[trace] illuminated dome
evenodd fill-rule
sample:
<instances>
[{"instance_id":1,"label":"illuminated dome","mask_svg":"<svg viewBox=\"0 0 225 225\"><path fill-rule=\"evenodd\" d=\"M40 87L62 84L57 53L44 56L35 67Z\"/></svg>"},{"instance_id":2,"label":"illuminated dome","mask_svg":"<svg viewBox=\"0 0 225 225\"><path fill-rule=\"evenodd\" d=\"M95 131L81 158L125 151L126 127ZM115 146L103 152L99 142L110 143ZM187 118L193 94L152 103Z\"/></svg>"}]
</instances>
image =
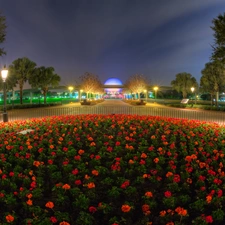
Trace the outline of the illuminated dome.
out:
<instances>
[{"instance_id":1,"label":"illuminated dome","mask_svg":"<svg viewBox=\"0 0 225 225\"><path fill-rule=\"evenodd\" d=\"M110 78L105 81L104 85L122 85L121 79L120 81L118 78Z\"/></svg>"}]
</instances>

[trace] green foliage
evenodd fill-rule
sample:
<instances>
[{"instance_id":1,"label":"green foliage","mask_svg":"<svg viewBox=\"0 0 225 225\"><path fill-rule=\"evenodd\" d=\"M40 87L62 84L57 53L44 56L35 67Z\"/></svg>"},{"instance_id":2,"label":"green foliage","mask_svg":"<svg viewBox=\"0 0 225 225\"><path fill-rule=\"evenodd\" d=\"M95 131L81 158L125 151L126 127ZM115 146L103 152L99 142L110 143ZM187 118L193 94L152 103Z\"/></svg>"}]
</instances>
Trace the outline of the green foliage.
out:
<instances>
[{"instance_id":1,"label":"green foliage","mask_svg":"<svg viewBox=\"0 0 225 225\"><path fill-rule=\"evenodd\" d=\"M213 46L213 50L212 59L214 60L218 60L225 64L225 13L217 15L217 18L213 19L212 24L213 22L213 26L211 26L211 27L214 32L214 40L215 42Z\"/></svg>"},{"instance_id":2,"label":"green foliage","mask_svg":"<svg viewBox=\"0 0 225 225\"><path fill-rule=\"evenodd\" d=\"M9 67L9 73L12 78L10 79L14 79L16 83L20 84L19 85L20 93L20 102L22 105L23 101L23 87L26 82L33 73L34 75L36 65L37 64L26 57L22 57L24 58L19 58L13 61L11 65Z\"/></svg>"},{"instance_id":3,"label":"green foliage","mask_svg":"<svg viewBox=\"0 0 225 225\"><path fill-rule=\"evenodd\" d=\"M184 72L183 73L179 73L176 75L176 79L171 81L172 88L179 92L181 92L183 94L183 98L186 98L188 93L191 93L191 87L194 87L196 89L198 88L198 84L194 76L193 78L192 75L188 73Z\"/></svg>"},{"instance_id":4,"label":"green foliage","mask_svg":"<svg viewBox=\"0 0 225 225\"><path fill-rule=\"evenodd\" d=\"M5 41L6 31L6 25L5 21L6 21L5 17L0 13L0 43L3 43ZM5 54L5 52L3 48L0 48L0 56L4 54Z\"/></svg>"}]
</instances>

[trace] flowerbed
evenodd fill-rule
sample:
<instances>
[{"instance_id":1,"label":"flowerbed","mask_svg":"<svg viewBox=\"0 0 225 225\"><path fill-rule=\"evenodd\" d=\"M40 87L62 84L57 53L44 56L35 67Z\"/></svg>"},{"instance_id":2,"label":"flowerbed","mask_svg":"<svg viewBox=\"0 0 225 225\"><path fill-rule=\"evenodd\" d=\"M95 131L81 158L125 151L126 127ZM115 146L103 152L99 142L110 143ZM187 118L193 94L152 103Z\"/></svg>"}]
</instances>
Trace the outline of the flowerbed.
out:
<instances>
[{"instance_id":1,"label":"flowerbed","mask_svg":"<svg viewBox=\"0 0 225 225\"><path fill-rule=\"evenodd\" d=\"M80 116L62 116L0 124L0 224L24 224L97 225L136 225L165 224L169 225L178 224L224 224L225 200L225 183L224 160L225 139L224 128L216 124L208 124L200 122L159 117L119 115L82 115ZM18 132L27 129L34 130L25 134L19 134Z\"/></svg>"}]
</instances>

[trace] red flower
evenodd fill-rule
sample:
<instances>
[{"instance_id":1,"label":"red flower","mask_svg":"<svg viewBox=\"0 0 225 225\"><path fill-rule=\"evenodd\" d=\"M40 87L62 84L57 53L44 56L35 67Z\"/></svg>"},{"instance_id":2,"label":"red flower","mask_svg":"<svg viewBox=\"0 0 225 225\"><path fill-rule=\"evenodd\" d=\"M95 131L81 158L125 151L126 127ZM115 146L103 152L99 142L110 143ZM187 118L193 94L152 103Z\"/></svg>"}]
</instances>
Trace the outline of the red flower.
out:
<instances>
[{"instance_id":1,"label":"red flower","mask_svg":"<svg viewBox=\"0 0 225 225\"><path fill-rule=\"evenodd\" d=\"M176 174L175 176L174 174L174 178L173 181L177 183L180 182L180 175Z\"/></svg>"},{"instance_id":2,"label":"red flower","mask_svg":"<svg viewBox=\"0 0 225 225\"><path fill-rule=\"evenodd\" d=\"M77 180L73 183L75 183L75 185L81 185L82 184L81 180Z\"/></svg>"},{"instance_id":3,"label":"red flower","mask_svg":"<svg viewBox=\"0 0 225 225\"><path fill-rule=\"evenodd\" d=\"M78 169L74 169L72 172L73 175L77 175L79 173Z\"/></svg>"},{"instance_id":4,"label":"red flower","mask_svg":"<svg viewBox=\"0 0 225 225\"><path fill-rule=\"evenodd\" d=\"M75 156L74 155L74 159L78 161L81 159L81 156L79 155Z\"/></svg>"},{"instance_id":5,"label":"red flower","mask_svg":"<svg viewBox=\"0 0 225 225\"><path fill-rule=\"evenodd\" d=\"M101 159L101 156L100 155L96 155L95 158L97 160Z\"/></svg>"},{"instance_id":6,"label":"red flower","mask_svg":"<svg viewBox=\"0 0 225 225\"><path fill-rule=\"evenodd\" d=\"M52 216L51 218L50 216L50 221L53 223L57 223L58 222L56 218L57 217Z\"/></svg>"},{"instance_id":7,"label":"red flower","mask_svg":"<svg viewBox=\"0 0 225 225\"><path fill-rule=\"evenodd\" d=\"M223 191L222 190L218 190L217 194L219 198L223 196Z\"/></svg>"},{"instance_id":8,"label":"red flower","mask_svg":"<svg viewBox=\"0 0 225 225\"><path fill-rule=\"evenodd\" d=\"M53 164L53 160L51 159L49 159L48 162L48 164L52 165Z\"/></svg>"},{"instance_id":9,"label":"red flower","mask_svg":"<svg viewBox=\"0 0 225 225\"><path fill-rule=\"evenodd\" d=\"M115 144L116 146L120 146L120 142L118 140Z\"/></svg>"},{"instance_id":10,"label":"red flower","mask_svg":"<svg viewBox=\"0 0 225 225\"><path fill-rule=\"evenodd\" d=\"M97 208L93 206L90 206L89 208L89 212L94 213L97 211Z\"/></svg>"},{"instance_id":11,"label":"red flower","mask_svg":"<svg viewBox=\"0 0 225 225\"><path fill-rule=\"evenodd\" d=\"M213 223L213 219L212 216L208 215L210 216L206 216L205 219L207 223Z\"/></svg>"},{"instance_id":12,"label":"red flower","mask_svg":"<svg viewBox=\"0 0 225 225\"><path fill-rule=\"evenodd\" d=\"M165 191L167 192L164 192L165 197L169 198L170 196L171 198L172 194L170 191Z\"/></svg>"},{"instance_id":13,"label":"red flower","mask_svg":"<svg viewBox=\"0 0 225 225\"><path fill-rule=\"evenodd\" d=\"M14 176L14 172L10 172L9 175L9 176L13 177Z\"/></svg>"},{"instance_id":14,"label":"red flower","mask_svg":"<svg viewBox=\"0 0 225 225\"><path fill-rule=\"evenodd\" d=\"M129 181L125 181L122 185L121 183L121 188L124 189L126 189L128 185L129 187L130 183Z\"/></svg>"}]
</instances>

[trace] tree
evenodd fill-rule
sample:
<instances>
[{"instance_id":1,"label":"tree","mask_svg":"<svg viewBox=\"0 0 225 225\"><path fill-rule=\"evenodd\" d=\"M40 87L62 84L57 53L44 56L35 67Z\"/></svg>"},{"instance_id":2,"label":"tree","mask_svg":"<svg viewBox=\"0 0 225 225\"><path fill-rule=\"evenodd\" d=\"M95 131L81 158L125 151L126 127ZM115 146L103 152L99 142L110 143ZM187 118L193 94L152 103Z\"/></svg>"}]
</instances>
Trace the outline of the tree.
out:
<instances>
[{"instance_id":1,"label":"tree","mask_svg":"<svg viewBox=\"0 0 225 225\"><path fill-rule=\"evenodd\" d=\"M202 75L202 76L200 80L200 85L203 91L210 93L211 97L211 101L212 100L214 95L216 95L216 105L218 105L218 95L221 90L224 89L225 83L225 71L223 63L219 61L213 61L205 64L205 68L201 71Z\"/></svg>"},{"instance_id":2,"label":"tree","mask_svg":"<svg viewBox=\"0 0 225 225\"><path fill-rule=\"evenodd\" d=\"M32 88L39 88L42 90L44 97L44 104L46 104L46 97L49 87L53 87L58 86L61 79L59 75L56 74L53 67L47 67L41 66L43 67L36 68L34 73L30 76L29 77L28 81Z\"/></svg>"},{"instance_id":3,"label":"tree","mask_svg":"<svg viewBox=\"0 0 225 225\"><path fill-rule=\"evenodd\" d=\"M21 58L19 58L12 62L12 65L9 66L9 70L13 77L17 82L19 84L20 96L20 104L24 103L23 102L23 88L24 84L34 72L35 71L36 63L25 57Z\"/></svg>"},{"instance_id":4,"label":"tree","mask_svg":"<svg viewBox=\"0 0 225 225\"><path fill-rule=\"evenodd\" d=\"M213 25L211 27L214 32L214 35L213 33L215 43L214 44L212 47L213 47L213 51L212 58L213 60L217 60L222 61L225 65L225 12L222 16L222 14L218 14L220 15L212 21Z\"/></svg>"},{"instance_id":5,"label":"tree","mask_svg":"<svg viewBox=\"0 0 225 225\"><path fill-rule=\"evenodd\" d=\"M5 29L6 31L5 17L1 15L1 12L0 14L0 43L3 43L5 40L6 33ZM5 54L5 52L3 48L0 48L0 56L4 54Z\"/></svg>"},{"instance_id":6,"label":"tree","mask_svg":"<svg viewBox=\"0 0 225 225\"><path fill-rule=\"evenodd\" d=\"M198 86L198 84L196 80L191 74L184 72L182 73L180 73L176 74L176 79L171 81L172 88L177 91L182 93L183 97L183 98L187 98L187 94L190 93L191 93L191 87L194 87L196 90Z\"/></svg>"},{"instance_id":7,"label":"tree","mask_svg":"<svg viewBox=\"0 0 225 225\"><path fill-rule=\"evenodd\" d=\"M148 80L147 79L144 75L138 74L134 74L136 75L132 75L125 83L125 86L133 93L138 94L138 98L140 98L140 93L141 93L146 89L149 84Z\"/></svg>"},{"instance_id":8,"label":"tree","mask_svg":"<svg viewBox=\"0 0 225 225\"><path fill-rule=\"evenodd\" d=\"M85 73L85 74L80 77L81 81L81 82L80 86L83 91L86 92L87 97L88 99L88 94L91 93L99 91L100 88L101 90L102 83L101 85L101 81L100 81L98 76L88 72Z\"/></svg>"}]
</instances>

